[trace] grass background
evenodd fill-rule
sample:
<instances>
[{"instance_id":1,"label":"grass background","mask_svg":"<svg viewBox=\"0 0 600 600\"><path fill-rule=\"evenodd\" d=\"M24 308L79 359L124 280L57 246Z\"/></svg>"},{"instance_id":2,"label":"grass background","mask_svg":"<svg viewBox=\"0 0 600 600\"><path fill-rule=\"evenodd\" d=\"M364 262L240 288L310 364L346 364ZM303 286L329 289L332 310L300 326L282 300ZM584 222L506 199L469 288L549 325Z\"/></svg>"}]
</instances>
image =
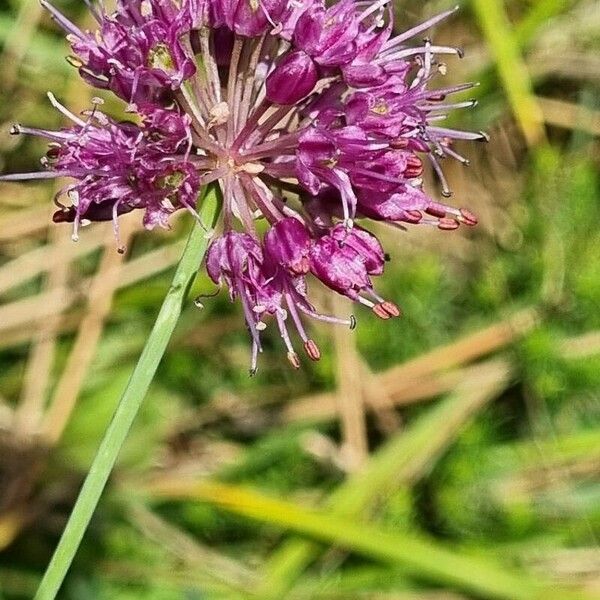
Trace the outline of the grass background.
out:
<instances>
[{"instance_id":1,"label":"grass background","mask_svg":"<svg viewBox=\"0 0 600 600\"><path fill-rule=\"evenodd\" d=\"M323 360L293 373L274 333L267 334L258 377L248 378L249 346L239 310L222 294L199 309L190 301L59 598L69 599L170 599L238 598L454 600L461 598L592 598L600 596L600 249L598 176L600 4L589 1L471 1L448 23L435 28L435 41L465 47L466 59L449 61L448 81L479 80L478 107L453 116L455 126L488 130L493 142L461 146L472 165L445 165L456 201L480 215L478 228L451 233L415 227L406 234L377 230L392 258L380 289L404 308L405 318L385 323L358 309L355 333L314 325L313 335L323 347ZM129 250L124 258L116 253L110 225L96 224L82 231L80 243L72 244L67 228L50 224L52 184L0 185L0 599L31 598L48 561L106 425L149 331L191 224L183 214L168 232L142 232L136 214L122 219ZM49 89L76 111L87 107L94 92L84 86L64 59L68 45L35 0L1 1L0 168L5 172L34 170L45 148L38 140L9 137L11 122L56 128L62 121L44 97ZM397 1L398 27L405 28L453 3ZM55 3L82 25L90 22L82 2ZM348 313L346 300L333 300L312 284L321 308ZM193 293L211 292L207 277L201 273ZM118 116L123 106L109 100L108 110Z\"/></svg>"}]
</instances>

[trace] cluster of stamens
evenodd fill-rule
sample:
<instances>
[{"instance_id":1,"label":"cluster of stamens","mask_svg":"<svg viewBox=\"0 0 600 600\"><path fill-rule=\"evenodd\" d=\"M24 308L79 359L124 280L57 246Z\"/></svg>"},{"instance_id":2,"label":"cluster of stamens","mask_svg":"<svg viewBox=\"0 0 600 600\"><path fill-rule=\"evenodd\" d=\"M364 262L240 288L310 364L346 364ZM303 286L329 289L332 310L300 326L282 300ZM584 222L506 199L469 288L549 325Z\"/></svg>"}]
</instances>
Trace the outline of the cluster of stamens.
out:
<instances>
[{"instance_id":1,"label":"cluster of stamens","mask_svg":"<svg viewBox=\"0 0 600 600\"><path fill-rule=\"evenodd\" d=\"M71 180L57 196L56 222L73 222L75 240L80 226L91 221L112 220L118 241L118 216L142 208L146 228L167 227L170 214L184 208L196 215L196 200L203 185L218 184L223 195L222 230L212 241L206 256L207 272L217 285L227 284L231 298L240 300L252 341L252 373L262 348L260 335L270 316L277 324L293 367L300 364L287 328L292 322L310 359L319 360L320 351L303 326L301 315L354 327L354 317L343 319L318 313L308 299L306 277L310 273L329 288L372 310L381 320L400 316L400 308L374 291L372 278L383 273L386 256L378 240L362 225L368 218L400 228L418 224L449 230L478 222L472 212L433 200L422 189L423 160L428 160L439 179L443 197L451 194L439 162L446 157L469 163L454 147L455 140L486 140L486 135L440 127L449 110L473 106L473 101L446 102L448 96L468 89L472 84L427 89L434 78L447 72L440 55L462 56L460 49L424 42L408 43L455 11L449 11L395 36L391 0L341 0L329 7L321 0L118 0L116 12L108 14L102 3L87 2L98 23L98 32L82 31L46 1L41 2L66 32L73 51L70 61L90 85L113 92L124 100L132 121L117 121L100 111L100 99L80 117L70 112L50 94L51 103L71 121L69 128L53 131L14 126L13 132L42 136L50 141L42 172L3 176L5 180L64 177Z\"/></svg>"}]
</instances>

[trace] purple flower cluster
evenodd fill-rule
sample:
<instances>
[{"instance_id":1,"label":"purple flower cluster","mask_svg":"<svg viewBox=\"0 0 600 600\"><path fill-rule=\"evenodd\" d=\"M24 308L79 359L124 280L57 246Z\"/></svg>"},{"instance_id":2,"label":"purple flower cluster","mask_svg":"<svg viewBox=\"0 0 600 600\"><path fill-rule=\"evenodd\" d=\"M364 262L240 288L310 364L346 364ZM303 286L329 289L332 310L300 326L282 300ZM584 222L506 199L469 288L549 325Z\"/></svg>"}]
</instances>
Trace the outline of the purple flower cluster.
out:
<instances>
[{"instance_id":1,"label":"purple flower cluster","mask_svg":"<svg viewBox=\"0 0 600 600\"><path fill-rule=\"evenodd\" d=\"M118 0L115 13L107 13L102 2L86 2L98 23L97 32L83 31L48 3L40 0L67 34L73 52L70 61L90 85L113 92L125 102L135 121L117 122L100 111L97 98L92 109L76 117L49 95L53 103L73 124L57 132L15 126L12 132L39 135L50 141L42 172L3 176L7 179L67 177L73 180L55 198L60 208L53 220L73 222L75 236L82 221L112 220L118 239L118 215L143 208L145 227L167 227L169 215L182 207L193 212L200 187L217 181L223 193L223 233L213 239L206 256L207 271L214 283L227 285L231 299L240 299L252 340L252 368L254 372L268 314L275 320L293 366L300 366L287 326L293 324L310 359L317 360L321 352L303 327L302 316L354 326L354 320L318 314L308 298L306 276L310 273L331 289L369 308L383 320L400 315L399 308L376 293L372 278L384 272L385 254L378 239L355 221L369 218L402 228L407 224L423 224L445 229L477 223L472 213L432 200L422 189L423 160L429 161L440 180L443 196L451 195L439 164L445 156L468 163L454 148L454 140L483 140L487 136L440 127L450 109L472 106L474 102L446 102L451 95L469 88L471 84L429 89L432 80L447 69L438 57L461 54L457 48L433 45L429 40L407 43L454 12L449 11L396 36L391 0L341 0L331 5L321 0ZM265 235L259 235L255 221L264 220L268 225Z\"/></svg>"}]
</instances>

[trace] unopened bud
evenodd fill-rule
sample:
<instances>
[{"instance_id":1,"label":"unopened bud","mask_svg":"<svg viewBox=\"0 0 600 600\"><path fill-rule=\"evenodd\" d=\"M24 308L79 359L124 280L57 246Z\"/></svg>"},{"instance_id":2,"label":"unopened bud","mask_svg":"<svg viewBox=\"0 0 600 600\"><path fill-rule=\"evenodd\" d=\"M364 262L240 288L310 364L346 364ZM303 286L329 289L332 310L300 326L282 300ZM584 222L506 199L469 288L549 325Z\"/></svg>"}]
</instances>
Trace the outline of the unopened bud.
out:
<instances>
[{"instance_id":1,"label":"unopened bud","mask_svg":"<svg viewBox=\"0 0 600 600\"><path fill-rule=\"evenodd\" d=\"M271 102L283 105L290 105L294 104L309 94L314 88L319 78L316 66L312 59L305 53L301 51L296 51L287 55L276 67L266 80L266 96Z\"/></svg>"}]
</instances>

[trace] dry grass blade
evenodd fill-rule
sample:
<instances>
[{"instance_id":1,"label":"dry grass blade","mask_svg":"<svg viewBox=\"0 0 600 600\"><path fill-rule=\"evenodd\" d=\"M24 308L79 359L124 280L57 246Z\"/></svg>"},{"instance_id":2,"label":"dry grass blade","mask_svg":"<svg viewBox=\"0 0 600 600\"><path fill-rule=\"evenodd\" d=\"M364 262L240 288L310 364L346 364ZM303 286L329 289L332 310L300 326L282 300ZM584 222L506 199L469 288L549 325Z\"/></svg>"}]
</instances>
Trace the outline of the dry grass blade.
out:
<instances>
[{"instance_id":1,"label":"dry grass blade","mask_svg":"<svg viewBox=\"0 0 600 600\"><path fill-rule=\"evenodd\" d=\"M15 211L8 215L0 219L0 243L4 243L29 237L41 231L44 231L48 226L48 211L47 206L22 209ZM3 185L0 189L4 189Z\"/></svg>"},{"instance_id":2,"label":"dry grass blade","mask_svg":"<svg viewBox=\"0 0 600 600\"><path fill-rule=\"evenodd\" d=\"M78 294L71 289L64 287L53 289L31 297L0 306L0 334L3 334L5 330L13 330L28 326L41 321L68 309L78 299Z\"/></svg>"},{"instance_id":3,"label":"dry grass blade","mask_svg":"<svg viewBox=\"0 0 600 600\"><path fill-rule=\"evenodd\" d=\"M422 476L445 448L454 440L465 424L484 404L496 396L507 384L510 374L509 364L502 360L495 360L469 369L453 394L431 410L408 429L392 438L370 459L364 469L347 480L329 497L327 503L332 513L354 519L364 516L365 511L373 508L374 504L385 502L385 498L397 487L413 481ZM282 598L307 566L320 552L320 547L313 543L301 540L289 540L269 558L264 569L265 576L258 592L266 597Z\"/></svg>"},{"instance_id":4,"label":"dry grass blade","mask_svg":"<svg viewBox=\"0 0 600 600\"><path fill-rule=\"evenodd\" d=\"M38 0L25 0L21 6L14 28L5 40L4 48L1 59L3 70L3 86L8 90L12 89L16 82L20 65L27 52L29 46L29 42L36 30L42 14L42 7Z\"/></svg>"},{"instance_id":5,"label":"dry grass blade","mask_svg":"<svg viewBox=\"0 0 600 600\"><path fill-rule=\"evenodd\" d=\"M60 315L55 315L45 320L35 334L26 370L20 401L15 413L15 431L21 435L31 435L38 431L41 422L45 400L55 353L55 339L60 326ZM67 286L68 266L69 262L60 260L49 263L50 269L45 282L46 289L61 288ZM59 246L67 244L66 239L54 228L50 235L51 242Z\"/></svg>"},{"instance_id":6,"label":"dry grass blade","mask_svg":"<svg viewBox=\"0 0 600 600\"><path fill-rule=\"evenodd\" d=\"M337 378L337 390L335 394L337 412L340 418L342 430L342 452L348 470L353 471L360 467L364 462L368 454L367 430L366 430L363 383L361 375L361 359L356 346L356 337L351 331L336 326L333 330ZM342 313L345 307L340 298L334 298L332 314Z\"/></svg>"},{"instance_id":7,"label":"dry grass blade","mask_svg":"<svg viewBox=\"0 0 600 600\"><path fill-rule=\"evenodd\" d=\"M445 346L437 348L418 357L374 376L372 385L390 398L397 405L435 396L452 389L460 378L460 374L443 372L494 352L522 337L532 330L540 322L536 309L524 309L503 321L476 332ZM285 421L291 421L307 419L325 420L334 416L336 409L334 393L323 393L299 399L286 407L281 415Z\"/></svg>"},{"instance_id":8,"label":"dry grass blade","mask_svg":"<svg viewBox=\"0 0 600 600\"><path fill-rule=\"evenodd\" d=\"M571 359L583 358L600 353L600 330L595 330L579 336L562 341L561 348L562 354L564 358Z\"/></svg>"},{"instance_id":9,"label":"dry grass blade","mask_svg":"<svg viewBox=\"0 0 600 600\"><path fill-rule=\"evenodd\" d=\"M105 233L103 227L97 227L92 229L75 244L69 238L65 238L65 231L60 228L58 235L53 237L52 243L33 249L19 256L13 260L0 267L0 294L19 286L45 272L50 264L59 262L67 263L82 257L96 250L101 247L105 238ZM50 221L46 208L45 214L46 222ZM69 241L66 243L60 238L64 238Z\"/></svg>"},{"instance_id":10,"label":"dry grass blade","mask_svg":"<svg viewBox=\"0 0 600 600\"><path fill-rule=\"evenodd\" d=\"M564 101L547 98L538 98L538 102L541 108L544 119L548 124L572 130L576 129L584 131L592 135L600 136L600 111L591 109L580 105Z\"/></svg>"},{"instance_id":11,"label":"dry grass blade","mask_svg":"<svg viewBox=\"0 0 600 600\"><path fill-rule=\"evenodd\" d=\"M0 309L0 332L3 336L0 340L0 348L15 345L29 341L37 331L39 321L63 313L76 302L79 296L74 290L63 287L58 287L46 292L4 305ZM174 243L149 252L121 266L115 268L115 272L109 267L105 274L109 278L117 276L117 290L132 285L166 270L175 264L183 246L179 243ZM61 318L61 331L76 328L78 320L74 321L64 314ZM89 278L81 281L77 289L88 289L93 279ZM49 299L54 303L48 305ZM38 265L36 269L41 270Z\"/></svg>"},{"instance_id":12,"label":"dry grass blade","mask_svg":"<svg viewBox=\"0 0 600 600\"><path fill-rule=\"evenodd\" d=\"M155 513L139 504L129 508L129 514L132 524L144 534L167 550L185 564L194 569L199 569L205 574L216 580L227 583L233 588L249 590L256 581L256 577L251 570L240 563L211 549L201 545L187 533L164 520Z\"/></svg>"},{"instance_id":13,"label":"dry grass blade","mask_svg":"<svg viewBox=\"0 0 600 600\"><path fill-rule=\"evenodd\" d=\"M207 481L198 482L167 478L148 485L145 491L157 500L193 500L212 503L230 512L286 528L322 541L346 548L368 557L385 563L402 565L410 573L420 578L439 582L452 587L469 591L483 597L511 600L532 600L542 597L567 599L571 595L563 590L550 591L550 585L545 590L527 575L480 557L453 552L440 545L419 536L385 531L371 524L357 523L331 513L305 508L293 503L264 496L249 489ZM267 598L272 596L267 592L258 597ZM581 600L586 596L578 595Z\"/></svg>"},{"instance_id":14,"label":"dry grass blade","mask_svg":"<svg viewBox=\"0 0 600 600\"><path fill-rule=\"evenodd\" d=\"M123 262L123 256L116 251L113 229L109 226L104 228L104 254L97 272L92 281L88 296L88 309L80 324L79 329L64 370L58 382L42 425L42 433L47 442L53 445L59 440L67 424L95 353L97 344L101 336L105 321L110 311L113 296L118 286L119 272L117 267ZM122 220L121 233L123 242L127 244L133 230L132 221Z\"/></svg>"},{"instance_id":15,"label":"dry grass blade","mask_svg":"<svg viewBox=\"0 0 600 600\"><path fill-rule=\"evenodd\" d=\"M481 28L495 60L509 103L529 146L534 146L546 139L543 123L543 118L541 110L533 94L533 90L530 78L516 39L512 34L512 28L502 0L472 0L472 5Z\"/></svg>"}]
</instances>

